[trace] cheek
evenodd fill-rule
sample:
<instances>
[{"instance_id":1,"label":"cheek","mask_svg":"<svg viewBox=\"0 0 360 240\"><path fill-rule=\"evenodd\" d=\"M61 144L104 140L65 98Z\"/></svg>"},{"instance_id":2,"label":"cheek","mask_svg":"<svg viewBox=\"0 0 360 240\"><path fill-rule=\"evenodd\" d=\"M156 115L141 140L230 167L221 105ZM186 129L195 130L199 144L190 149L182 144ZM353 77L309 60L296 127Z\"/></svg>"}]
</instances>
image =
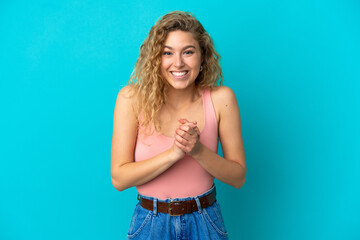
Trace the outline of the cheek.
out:
<instances>
[{"instance_id":1,"label":"cheek","mask_svg":"<svg viewBox=\"0 0 360 240\"><path fill-rule=\"evenodd\" d=\"M200 68L201 63L201 59L198 57L191 59L191 63L190 63L193 68Z\"/></svg>"},{"instance_id":2,"label":"cheek","mask_svg":"<svg viewBox=\"0 0 360 240\"><path fill-rule=\"evenodd\" d=\"M165 63L161 63L160 68L161 66L161 73L163 77L167 77L166 76L168 72L167 73L168 67Z\"/></svg>"},{"instance_id":3,"label":"cheek","mask_svg":"<svg viewBox=\"0 0 360 240\"><path fill-rule=\"evenodd\" d=\"M162 60L161 65L161 69L162 71L166 71L169 67L169 65L168 61L164 60Z\"/></svg>"},{"instance_id":4,"label":"cheek","mask_svg":"<svg viewBox=\"0 0 360 240\"><path fill-rule=\"evenodd\" d=\"M161 67L161 71L163 74L166 70L165 66L162 62L160 66Z\"/></svg>"}]
</instances>

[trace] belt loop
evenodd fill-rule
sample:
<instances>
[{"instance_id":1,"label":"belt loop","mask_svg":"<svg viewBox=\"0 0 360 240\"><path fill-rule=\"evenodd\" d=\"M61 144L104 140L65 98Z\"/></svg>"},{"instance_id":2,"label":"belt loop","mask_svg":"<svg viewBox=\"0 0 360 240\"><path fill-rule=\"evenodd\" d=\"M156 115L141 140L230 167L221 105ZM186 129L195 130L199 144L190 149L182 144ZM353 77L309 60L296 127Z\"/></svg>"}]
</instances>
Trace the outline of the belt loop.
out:
<instances>
[{"instance_id":1,"label":"belt loop","mask_svg":"<svg viewBox=\"0 0 360 240\"><path fill-rule=\"evenodd\" d=\"M197 197L195 197L195 200L197 204L198 209L198 213L201 214L202 213L202 209L199 198Z\"/></svg>"},{"instance_id":2,"label":"belt loop","mask_svg":"<svg viewBox=\"0 0 360 240\"><path fill-rule=\"evenodd\" d=\"M157 198L154 198L153 201L153 216L156 216L157 214Z\"/></svg>"}]
</instances>

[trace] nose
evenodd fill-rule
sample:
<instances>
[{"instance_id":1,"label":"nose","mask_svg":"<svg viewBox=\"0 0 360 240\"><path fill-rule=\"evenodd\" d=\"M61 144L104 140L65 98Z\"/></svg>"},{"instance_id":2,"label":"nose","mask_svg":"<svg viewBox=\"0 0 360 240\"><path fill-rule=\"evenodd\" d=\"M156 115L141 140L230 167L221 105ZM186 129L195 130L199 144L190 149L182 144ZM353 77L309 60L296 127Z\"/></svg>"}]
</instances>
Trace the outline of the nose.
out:
<instances>
[{"instance_id":1,"label":"nose","mask_svg":"<svg viewBox=\"0 0 360 240\"><path fill-rule=\"evenodd\" d=\"M174 66L178 68L182 67L184 64L184 62L181 54L178 54L177 56L176 54Z\"/></svg>"}]
</instances>

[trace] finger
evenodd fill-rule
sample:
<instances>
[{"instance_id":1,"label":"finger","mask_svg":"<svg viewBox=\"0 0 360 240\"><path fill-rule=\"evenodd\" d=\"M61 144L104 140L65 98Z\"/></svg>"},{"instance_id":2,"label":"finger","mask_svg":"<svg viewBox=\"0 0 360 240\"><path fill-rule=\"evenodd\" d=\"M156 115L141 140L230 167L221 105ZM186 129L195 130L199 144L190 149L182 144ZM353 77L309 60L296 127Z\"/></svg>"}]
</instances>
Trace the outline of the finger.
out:
<instances>
[{"instance_id":1,"label":"finger","mask_svg":"<svg viewBox=\"0 0 360 240\"><path fill-rule=\"evenodd\" d=\"M176 134L182 136L180 137L187 139L185 140L189 140L191 139L191 135L187 132L180 128L179 127L176 131Z\"/></svg>"},{"instance_id":2,"label":"finger","mask_svg":"<svg viewBox=\"0 0 360 240\"><path fill-rule=\"evenodd\" d=\"M181 150L186 153L188 153L186 151L186 147L177 141L175 141L175 145Z\"/></svg>"},{"instance_id":3,"label":"finger","mask_svg":"<svg viewBox=\"0 0 360 240\"><path fill-rule=\"evenodd\" d=\"M186 153L189 153L191 151L191 147L189 146L189 142L185 140L178 136L178 138L175 138L175 142L176 146L177 146L183 151Z\"/></svg>"},{"instance_id":4,"label":"finger","mask_svg":"<svg viewBox=\"0 0 360 240\"><path fill-rule=\"evenodd\" d=\"M187 123L183 124L185 126L189 126L193 128L196 126L196 123L192 122Z\"/></svg>"},{"instance_id":5,"label":"finger","mask_svg":"<svg viewBox=\"0 0 360 240\"><path fill-rule=\"evenodd\" d=\"M177 120L182 124L186 124L187 126L187 124L192 125L196 125L197 123L197 121L191 122L186 119L182 118Z\"/></svg>"},{"instance_id":6,"label":"finger","mask_svg":"<svg viewBox=\"0 0 360 240\"><path fill-rule=\"evenodd\" d=\"M180 148L180 149L186 153L188 153L193 149L191 148L193 147L189 146L189 142L186 142L185 144L177 139L175 139L175 141L174 141L176 146Z\"/></svg>"},{"instance_id":7,"label":"finger","mask_svg":"<svg viewBox=\"0 0 360 240\"><path fill-rule=\"evenodd\" d=\"M192 127L188 125L182 125L178 128L186 132L191 135L194 135L196 132L193 127Z\"/></svg>"},{"instance_id":8,"label":"finger","mask_svg":"<svg viewBox=\"0 0 360 240\"><path fill-rule=\"evenodd\" d=\"M177 120L182 124L188 123L189 121L188 120L184 118L181 118Z\"/></svg>"},{"instance_id":9,"label":"finger","mask_svg":"<svg viewBox=\"0 0 360 240\"><path fill-rule=\"evenodd\" d=\"M181 125L177 128L180 129L181 129L186 132L190 131L192 129L191 125Z\"/></svg>"},{"instance_id":10,"label":"finger","mask_svg":"<svg viewBox=\"0 0 360 240\"><path fill-rule=\"evenodd\" d=\"M200 131L198 127L196 125L193 129L195 130L196 134L200 136Z\"/></svg>"},{"instance_id":11,"label":"finger","mask_svg":"<svg viewBox=\"0 0 360 240\"><path fill-rule=\"evenodd\" d=\"M188 144L188 140L177 134L175 136L175 140L185 146Z\"/></svg>"}]
</instances>

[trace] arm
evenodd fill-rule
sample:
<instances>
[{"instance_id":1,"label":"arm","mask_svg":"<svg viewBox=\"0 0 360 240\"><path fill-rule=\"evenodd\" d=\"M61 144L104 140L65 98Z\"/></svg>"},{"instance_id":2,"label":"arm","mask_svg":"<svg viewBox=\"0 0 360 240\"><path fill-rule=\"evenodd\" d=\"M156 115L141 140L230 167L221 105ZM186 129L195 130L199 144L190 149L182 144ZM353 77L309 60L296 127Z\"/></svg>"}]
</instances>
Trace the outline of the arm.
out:
<instances>
[{"instance_id":1,"label":"arm","mask_svg":"<svg viewBox=\"0 0 360 240\"><path fill-rule=\"evenodd\" d=\"M244 184L246 176L246 170L245 155L241 131L241 127L240 114L236 98L234 93L230 88L224 87L220 87L212 92L214 104L219 116L219 135L224 157L218 155L199 142L197 134L193 134L196 132L196 128L190 128L187 126L182 125L176 132L176 143L179 147L181 149L190 155L199 162L199 164L213 176L221 181L237 188L239 188Z\"/></svg>"},{"instance_id":2,"label":"arm","mask_svg":"<svg viewBox=\"0 0 360 240\"><path fill-rule=\"evenodd\" d=\"M162 153L152 158L139 162L134 162L134 152L137 135L137 118L133 109L132 104L133 99L130 98L129 91L130 87L128 86L121 89L118 95L115 106L113 124L113 132L111 148L111 177L112 183L117 190L121 191L131 187L143 184L153 179L165 171L177 161L183 157L185 153L179 149L174 144L173 147Z\"/></svg>"}]
</instances>

